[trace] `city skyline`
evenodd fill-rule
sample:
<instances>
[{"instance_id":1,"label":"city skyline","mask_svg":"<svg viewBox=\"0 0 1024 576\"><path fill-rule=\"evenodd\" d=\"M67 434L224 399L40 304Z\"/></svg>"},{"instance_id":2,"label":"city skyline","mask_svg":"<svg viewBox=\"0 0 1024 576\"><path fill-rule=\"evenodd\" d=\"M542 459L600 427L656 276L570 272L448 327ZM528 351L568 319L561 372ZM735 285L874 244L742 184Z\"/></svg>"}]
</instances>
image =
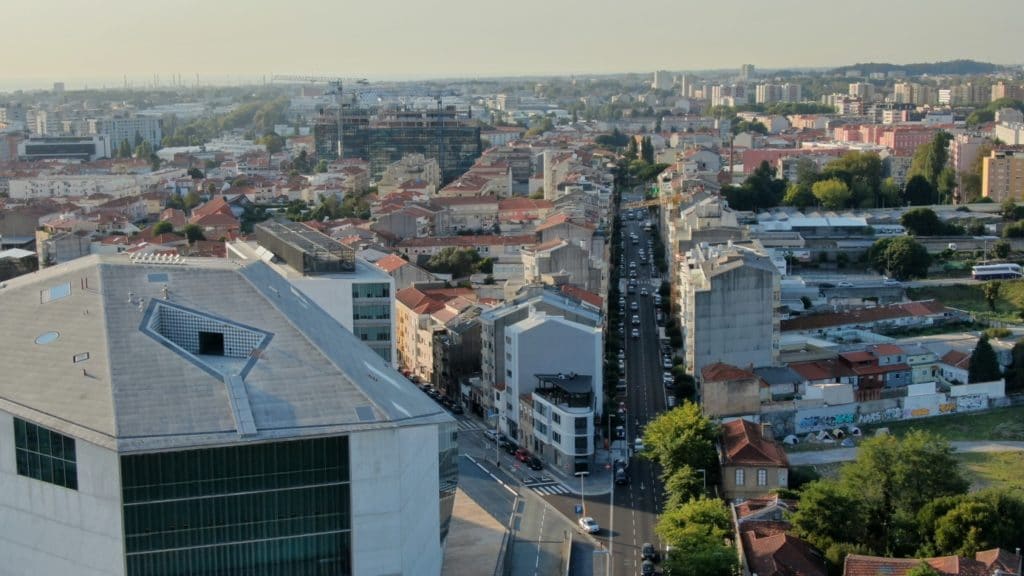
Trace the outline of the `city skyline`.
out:
<instances>
[{"instance_id":1,"label":"city skyline","mask_svg":"<svg viewBox=\"0 0 1024 576\"><path fill-rule=\"evenodd\" d=\"M950 0L894 3L870 0L844 10L842 22L828 19L799 0L781 0L768 5L752 0L740 0L725 16L710 3L682 7L667 0L649 0L622 17L615 14L622 6L606 2L545 4L535 0L523 0L514 11L490 15L472 1L420 2L402 7L396 16L393 6L332 4L323 0L308 1L300 12L295 6L228 0L212 5L186 0L162 10L120 0L107 0L105 10L86 9L71 0L52 0L45 4L26 4L19 9L19 26L10 27L0 39L0 47L19 58L6 60L0 90L41 88L59 80L71 88L131 85L170 84L175 76L185 85L245 82L278 73L322 73L382 80L604 74L666 70L730 69L749 62L760 68L826 68L864 62L913 63L967 58L1000 64L1014 64L1004 47L990 39L1013 37L1013 23L1024 17L1024 4L1003 0L989 3L1002 15L983 26L960 26L974 17L972 6Z\"/></svg>"}]
</instances>

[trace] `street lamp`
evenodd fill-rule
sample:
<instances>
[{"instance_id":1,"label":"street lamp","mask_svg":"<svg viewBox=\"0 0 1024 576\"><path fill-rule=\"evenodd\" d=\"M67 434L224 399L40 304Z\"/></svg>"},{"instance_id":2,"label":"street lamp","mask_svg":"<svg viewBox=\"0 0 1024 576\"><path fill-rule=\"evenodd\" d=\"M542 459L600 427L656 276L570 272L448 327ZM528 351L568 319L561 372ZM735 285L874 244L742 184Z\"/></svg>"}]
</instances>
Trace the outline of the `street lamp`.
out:
<instances>
[{"instance_id":1,"label":"street lamp","mask_svg":"<svg viewBox=\"0 0 1024 576\"><path fill-rule=\"evenodd\" d=\"M698 469L697 472L700 472L702 476L702 488L705 493L706 493L706 470L704 469Z\"/></svg>"},{"instance_id":2,"label":"street lamp","mask_svg":"<svg viewBox=\"0 0 1024 576\"><path fill-rule=\"evenodd\" d=\"M586 516L584 494L584 479L589 473L585 471L581 471L574 474L580 478L581 484L580 497L580 501L581 516Z\"/></svg>"}]
</instances>

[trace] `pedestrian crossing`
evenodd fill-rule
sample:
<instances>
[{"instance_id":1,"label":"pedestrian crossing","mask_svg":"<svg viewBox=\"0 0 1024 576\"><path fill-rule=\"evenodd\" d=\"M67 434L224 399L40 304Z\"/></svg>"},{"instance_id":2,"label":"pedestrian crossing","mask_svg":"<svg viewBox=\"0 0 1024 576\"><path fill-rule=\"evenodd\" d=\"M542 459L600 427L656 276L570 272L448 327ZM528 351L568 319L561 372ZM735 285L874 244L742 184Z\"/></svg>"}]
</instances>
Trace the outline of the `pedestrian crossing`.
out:
<instances>
[{"instance_id":1,"label":"pedestrian crossing","mask_svg":"<svg viewBox=\"0 0 1024 576\"><path fill-rule=\"evenodd\" d=\"M543 483L527 483L523 485L540 495L546 496L571 493L571 490L562 484L557 482L547 482Z\"/></svg>"},{"instance_id":2,"label":"pedestrian crossing","mask_svg":"<svg viewBox=\"0 0 1024 576\"><path fill-rule=\"evenodd\" d=\"M469 432L476 431L481 431L486 429L481 423L476 421L463 418L457 418L457 425L460 430Z\"/></svg>"}]
</instances>

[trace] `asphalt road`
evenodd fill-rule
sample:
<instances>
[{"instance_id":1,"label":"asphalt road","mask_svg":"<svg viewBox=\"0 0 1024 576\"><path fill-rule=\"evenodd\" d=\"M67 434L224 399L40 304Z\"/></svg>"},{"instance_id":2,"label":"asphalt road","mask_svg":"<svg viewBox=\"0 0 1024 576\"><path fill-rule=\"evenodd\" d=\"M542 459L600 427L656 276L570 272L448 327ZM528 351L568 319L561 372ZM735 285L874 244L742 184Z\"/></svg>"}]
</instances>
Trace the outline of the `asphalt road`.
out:
<instances>
[{"instance_id":1,"label":"asphalt road","mask_svg":"<svg viewBox=\"0 0 1024 576\"><path fill-rule=\"evenodd\" d=\"M634 440L644 425L666 409L666 392L662 382L663 371L654 301L658 281L651 282L651 257L646 240L652 236L643 231L643 221L625 221L626 254L625 263L628 277L629 262L636 259L638 267L638 288L634 294L623 293L626 298L626 338L627 420L625 444L632 448ZM611 550L611 574L618 576L632 576L639 573L641 561L640 552L643 543L649 542L662 549L654 530L663 499L663 491L654 465L646 460L631 456L629 466L630 483L624 486L617 486L607 495L585 499L585 512L599 523L602 531L595 535L606 551ZM565 494L544 497L568 518L576 519L575 506L581 503L578 495ZM639 316L640 339L630 337L633 326L631 320L633 313ZM648 254L648 264L640 264L638 254L640 247ZM639 244L633 245L629 238L630 231L639 236ZM638 302L639 309L636 313L629 309L632 301ZM594 557L595 564L607 560L606 556ZM640 287L648 290L649 296L640 296Z\"/></svg>"}]
</instances>

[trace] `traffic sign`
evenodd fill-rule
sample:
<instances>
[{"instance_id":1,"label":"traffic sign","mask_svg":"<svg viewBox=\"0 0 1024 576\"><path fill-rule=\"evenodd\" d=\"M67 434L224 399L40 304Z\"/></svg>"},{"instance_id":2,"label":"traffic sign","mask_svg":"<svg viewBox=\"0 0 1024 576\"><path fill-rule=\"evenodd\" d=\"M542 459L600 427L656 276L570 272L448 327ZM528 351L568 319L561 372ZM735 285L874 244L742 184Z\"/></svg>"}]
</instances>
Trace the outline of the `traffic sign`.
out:
<instances>
[{"instance_id":1,"label":"traffic sign","mask_svg":"<svg viewBox=\"0 0 1024 576\"><path fill-rule=\"evenodd\" d=\"M575 513L579 515L583 513L583 509L582 505L578 504L576 504L575 507Z\"/></svg>"}]
</instances>

